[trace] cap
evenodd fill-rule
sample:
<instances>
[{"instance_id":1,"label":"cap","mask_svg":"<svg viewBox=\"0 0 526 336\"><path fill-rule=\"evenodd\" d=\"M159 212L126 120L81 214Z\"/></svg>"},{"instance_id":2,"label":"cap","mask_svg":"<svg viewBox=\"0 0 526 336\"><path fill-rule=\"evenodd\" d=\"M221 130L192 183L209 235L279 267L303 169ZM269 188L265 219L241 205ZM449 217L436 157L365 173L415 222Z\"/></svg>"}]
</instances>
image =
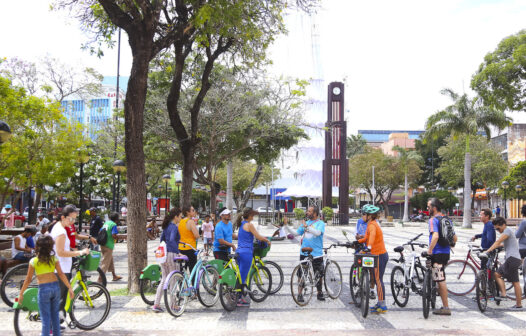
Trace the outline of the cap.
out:
<instances>
[{"instance_id":1,"label":"cap","mask_svg":"<svg viewBox=\"0 0 526 336\"><path fill-rule=\"evenodd\" d=\"M6 209L10 209L13 207L9 204L6 204L5 207Z\"/></svg>"},{"instance_id":2,"label":"cap","mask_svg":"<svg viewBox=\"0 0 526 336\"><path fill-rule=\"evenodd\" d=\"M96 207L92 207L89 209L90 213L93 212L97 212L97 208Z\"/></svg>"},{"instance_id":3,"label":"cap","mask_svg":"<svg viewBox=\"0 0 526 336\"><path fill-rule=\"evenodd\" d=\"M227 215L231 214L231 210L227 209L224 209L220 214L220 216Z\"/></svg>"}]
</instances>

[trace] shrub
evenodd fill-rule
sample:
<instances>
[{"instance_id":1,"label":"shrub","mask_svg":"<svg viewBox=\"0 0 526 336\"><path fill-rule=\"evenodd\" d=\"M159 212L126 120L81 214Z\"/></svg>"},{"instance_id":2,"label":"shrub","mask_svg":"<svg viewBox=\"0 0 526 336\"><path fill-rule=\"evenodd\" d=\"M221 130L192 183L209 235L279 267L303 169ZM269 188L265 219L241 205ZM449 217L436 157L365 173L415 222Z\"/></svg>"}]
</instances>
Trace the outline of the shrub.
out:
<instances>
[{"instance_id":1,"label":"shrub","mask_svg":"<svg viewBox=\"0 0 526 336\"><path fill-rule=\"evenodd\" d=\"M333 218L334 213L332 209L333 208L328 207L324 207L322 210L323 218L325 220L332 220Z\"/></svg>"},{"instance_id":2,"label":"shrub","mask_svg":"<svg viewBox=\"0 0 526 336\"><path fill-rule=\"evenodd\" d=\"M300 220L304 218L305 216L305 211L303 209L299 208L295 208L293 211L295 215L295 218L298 220Z\"/></svg>"}]
</instances>

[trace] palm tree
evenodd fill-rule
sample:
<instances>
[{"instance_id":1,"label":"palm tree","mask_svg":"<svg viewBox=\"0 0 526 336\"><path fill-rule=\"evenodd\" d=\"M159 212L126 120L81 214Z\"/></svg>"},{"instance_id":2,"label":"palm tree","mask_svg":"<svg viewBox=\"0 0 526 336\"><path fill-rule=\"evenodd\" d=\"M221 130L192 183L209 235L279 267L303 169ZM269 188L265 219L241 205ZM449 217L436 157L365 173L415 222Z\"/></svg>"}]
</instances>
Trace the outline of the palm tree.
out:
<instances>
[{"instance_id":1,"label":"palm tree","mask_svg":"<svg viewBox=\"0 0 526 336\"><path fill-rule=\"evenodd\" d=\"M453 104L438 112L429 117L426 123L426 128L425 139L431 139L436 137L440 134L446 134L454 136L465 135L466 139L464 170L464 214L462 227L471 229L471 171L470 136L473 136L480 132L484 132L489 141L491 134L490 127L495 127L500 131L509 125L511 120L503 111L490 107L484 105L479 98L469 99L466 94L460 95L449 89L442 89L441 94L451 97Z\"/></svg>"},{"instance_id":2,"label":"palm tree","mask_svg":"<svg viewBox=\"0 0 526 336\"><path fill-rule=\"evenodd\" d=\"M402 221L405 222L409 221L408 210L409 199L408 196L408 174L409 166L411 162L415 162L419 164L423 162L423 158L414 150L408 150L399 146L394 146L393 150L397 152L404 174L404 212Z\"/></svg>"}]
</instances>

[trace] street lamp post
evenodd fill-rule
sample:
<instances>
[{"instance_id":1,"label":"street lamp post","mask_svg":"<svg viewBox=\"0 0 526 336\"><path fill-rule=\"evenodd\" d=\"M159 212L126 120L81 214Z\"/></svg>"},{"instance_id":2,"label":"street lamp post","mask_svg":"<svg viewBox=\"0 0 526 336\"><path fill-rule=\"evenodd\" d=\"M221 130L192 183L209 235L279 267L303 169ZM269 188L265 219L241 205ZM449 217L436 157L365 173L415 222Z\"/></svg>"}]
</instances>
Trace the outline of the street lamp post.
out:
<instances>
[{"instance_id":1,"label":"street lamp post","mask_svg":"<svg viewBox=\"0 0 526 336\"><path fill-rule=\"evenodd\" d=\"M11 136L11 130L9 125L5 122L0 120L0 144L1 144L7 141Z\"/></svg>"},{"instance_id":2,"label":"street lamp post","mask_svg":"<svg viewBox=\"0 0 526 336\"><path fill-rule=\"evenodd\" d=\"M178 179L179 180L176 180L177 189L178 193L178 201L180 205L181 203L180 192L180 188L182 181Z\"/></svg>"},{"instance_id":3,"label":"street lamp post","mask_svg":"<svg viewBox=\"0 0 526 336\"><path fill-rule=\"evenodd\" d=\"M77 157L77 161L80 165L79 186L79 203L80 213L78 225L78 232L82 232L83 217L84 213L83 190L83 183L84 173L83 168L85 164L89 161L89 155L85 152L80 150Z\"/></svg>"},{"instance_id":4,"label":"street lamp post","mask_svg":"<svg viewBox=\"0 0 526 336\"><path fill-rule=\"evenodd\" d=\"M117 184L113 197L113 207L115 212L118 212L118 206L120 202L120 181L121 173L125 171L125 166L124 161L120 160L116 160L113 164L113 170L117 175Z\"/></svg>"},{"instance_id":5,"label":"street lamp post","mask_svg":"<svg viewBox=\"0 0 526 336\"><path fill-rule=\"evenodd\" d=\"M168 197L168 182L169 182L171 178L169 174L164 174L162 178L165 183L165 213L166 215L169 210Z\"/></svg>"},{"instance_id":6,"label":"street lamp post","mask_svg":"<svg viewBox=\"0 0 526 336\"><path fill-rule=\"evenodd\" d=\"M449 204L449 211L451 214L452 210L452 199L451 201L452 196L451 195L454 189L453 187L448 187L449 195L448 194Z\"/></svg>"},{"instance_id":7,"label":"street lamp post","mask_svg":"<svg viewBox=\"0 0 526 336\"><path fill-rule=\"evenodd\" d=\"M507 218L507 190L509 187L509 182L505 181L503 181L501 185L504 190L504 218Z\"/></svg>"},{"instance_id":8,"label":"street lamp post","mask_svg":"<svg viewBox=\"0 0 526 336\"><path fill-rule=\"evenodd\" d=\"M520 192L521 192L523 188L521 185L517 185L516 184L515 189L517 193L517 212L518 216L516 217L520 217L519 201L520 199Z\"/></svg>"}]
</instances>

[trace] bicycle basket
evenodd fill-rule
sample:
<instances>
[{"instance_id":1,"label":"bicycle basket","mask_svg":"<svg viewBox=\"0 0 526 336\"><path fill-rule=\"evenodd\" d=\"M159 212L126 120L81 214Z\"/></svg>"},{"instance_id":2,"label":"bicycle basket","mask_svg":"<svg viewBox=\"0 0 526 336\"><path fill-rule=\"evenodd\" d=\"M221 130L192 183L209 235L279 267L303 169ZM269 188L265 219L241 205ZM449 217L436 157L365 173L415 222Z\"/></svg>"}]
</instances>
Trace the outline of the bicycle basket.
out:
<instances>
[{"instance_id":1,"label":"bicycle basket","mask_svg":"<svg viewBox=\"0 0 526 336\"><path fill-rule=\"evenodd\" d=\"M270 251L270 245L266 244L265 244L266 246L264 247L260 246L262 245L258 243L254 243L254 257L266 258L268 251Z\"/></svg>"},{"instance_id":2,"label":"bicycle basket","mask_svg":"<svg viewBox=\"0 0 526 336\"><path fill-rule=\"evenodd\" d=\"M80 262L80 269L86 271L96 271L99 266L101 257L101 253L97 251L90 251L90 253L84 258Z\"/></svg>"}]
</instances>

